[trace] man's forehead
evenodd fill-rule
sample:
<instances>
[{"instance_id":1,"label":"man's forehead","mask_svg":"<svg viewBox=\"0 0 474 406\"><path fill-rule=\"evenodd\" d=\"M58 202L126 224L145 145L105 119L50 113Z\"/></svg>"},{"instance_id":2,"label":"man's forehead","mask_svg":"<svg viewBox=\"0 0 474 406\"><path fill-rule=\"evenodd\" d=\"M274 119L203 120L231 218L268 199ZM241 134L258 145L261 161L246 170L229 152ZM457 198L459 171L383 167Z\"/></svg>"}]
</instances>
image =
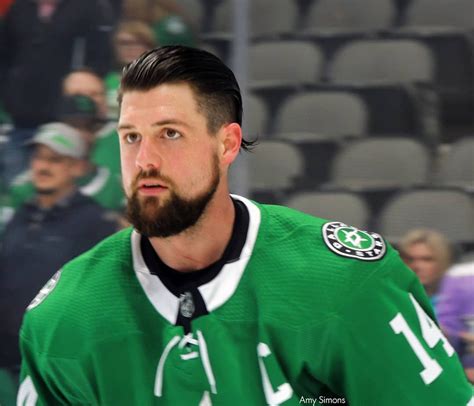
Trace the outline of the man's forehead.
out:
<instances>
[{"instance_id":1,"label":"man's forehead","mask_svg":"<svg viewBox=\"0 0 474 406\"><path fill-rule=\"evenodd\" d=\"M163 84L148 90L128 90L123 93L120 114L120 118L139 112L161 114L161 113L170 114L177 117L181 115L189 113L190 107L197 113L203 114L197 101L193 90L187 85L182 86L174 84Z\"/></svg>"},{"instance_id":2,"label":"man's forehead","mask_svg":"<svg viewBox=\"0 0 474 406\"><path fill-rule=\"evenodd\" d=\"M197 93L196 89L190 84L183 81L177 82L168 82L157 85L148 89L124 89L122 92L123 98L132 95L132 96L137 95L152 97L154 96L159 97L171 97L178 98L187 97L191 98L195 100Z\"/></svg>"}]
</instances>

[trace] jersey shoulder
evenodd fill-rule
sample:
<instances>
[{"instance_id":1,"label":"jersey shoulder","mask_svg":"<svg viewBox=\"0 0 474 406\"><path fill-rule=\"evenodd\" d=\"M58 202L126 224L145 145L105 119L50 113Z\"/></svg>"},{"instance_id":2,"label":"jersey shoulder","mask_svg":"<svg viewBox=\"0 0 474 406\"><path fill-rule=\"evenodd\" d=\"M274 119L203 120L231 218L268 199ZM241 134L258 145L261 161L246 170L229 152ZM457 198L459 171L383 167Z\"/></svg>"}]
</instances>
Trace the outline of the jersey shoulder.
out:
<instances>
[{"instance_id":1,"label":"jersey shoulder","mask_svg":"<svg viewBox=\"0 0 474 406\"><path fill-rule=\"evenodd\" d=\"M288 301L305 302L308 309L325 309L330 312L347 302L369 282L408 286L413 283L414 274L401 261L397 251L377 233L362 230L339 221L332 221L311 216L285 207L260 205L261 217L261 224L253 255L255 286L264 286L271 290L275 296L286 297Z\"/></svg>"},{"instance_id":2,"label":"jersey shoulder","mask_svg":"<svg viewBox=\"0 0 474 406\"><path fill-rule=\"evenodd\" d=\"M371 263L378 264L396 251L378 233L362 230L341 221L336 221L315 217L283 206L267 205L259 205L262 217L259 235L263 243L281 245L284 253L294 252L299 253L302 257L312 259L317 256L318 262L324 261L327 265L340 263L347 267L359 268L366 267Z\"/></svg>"}]
</instances>

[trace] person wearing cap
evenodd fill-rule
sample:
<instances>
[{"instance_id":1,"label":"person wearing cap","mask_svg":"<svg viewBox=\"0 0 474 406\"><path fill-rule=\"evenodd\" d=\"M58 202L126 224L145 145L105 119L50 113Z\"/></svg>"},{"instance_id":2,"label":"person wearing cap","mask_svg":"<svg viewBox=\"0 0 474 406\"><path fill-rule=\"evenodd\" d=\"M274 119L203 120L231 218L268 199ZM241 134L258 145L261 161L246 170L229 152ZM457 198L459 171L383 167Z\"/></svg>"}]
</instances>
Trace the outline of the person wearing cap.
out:
<instances>
[{"instance_id":1,"label":"person wearing cap","mask_svg":"<svg viewBox=\"0 0 474 406\"><path fill-rule=\"evenodd\" d=\"M71 259L90 248L107 236L115 232L118 227L108 213L90 198L80 193L76 185L76 179L83 175L84 167L84 159L87 155L87 146L78 131L71 127L61 123L52 123L41 126L31 141L32 155L30 163L31 177L35 190L35 195L31 200L20 206L6 227L0 242L0 368L6 369L13 374L18 373L20 358L18 346L18 332L24 310L35 295L52 275Z\"/></svg>"},{"instance_id":2,"label":"person wearing cap","mask_svg":"<svg viewBox=\"0 0 474 406\"><path fill-rule=\"evenodd\" d=\"M92 159L91 153L94 149L96 139L95 132L97 128L103 124L95 103L90 97L79 95L73 96L63 96L60 101L57 115L59 120L75 128L81 135L86 145L87 157L84 162L84 171L82 176L77 179L77 183L81 192L85 195L89 196L106 209L122 213L125 203L125 199L122 187L120 174L113 172L108 166L99 164ZM9 193L11 207L15 208L33 196L35 191L29 172L17 178L10 189Z\"/></svg>"},{"instance_id":3,"label":"person wearing cap","mask_svg":"<svg viewBox=\"0 0 474 406\"><path fill-rule=\"evenodd\" d=\"M101 116L100 111L93 99L84 95L75 95L69 96L67 95L62 97L58 114L58 118L63 122L72 126L78 130L86 141L88 145L89 157L85 174L79 181L80 188L83 193L91 197L104 207L111 210L122 212L125 206L125 197L123 191L120 170L120 166L110 165L109 159L101 159L101 157L113 155L114 159L118 159L120 155L119 149L114 148L118 145L117 134L110 141L105 149L97 135L97 130L104 125L104 120ZM104 151L99 154L100 149Z\"/></svg>"}]
</instances>

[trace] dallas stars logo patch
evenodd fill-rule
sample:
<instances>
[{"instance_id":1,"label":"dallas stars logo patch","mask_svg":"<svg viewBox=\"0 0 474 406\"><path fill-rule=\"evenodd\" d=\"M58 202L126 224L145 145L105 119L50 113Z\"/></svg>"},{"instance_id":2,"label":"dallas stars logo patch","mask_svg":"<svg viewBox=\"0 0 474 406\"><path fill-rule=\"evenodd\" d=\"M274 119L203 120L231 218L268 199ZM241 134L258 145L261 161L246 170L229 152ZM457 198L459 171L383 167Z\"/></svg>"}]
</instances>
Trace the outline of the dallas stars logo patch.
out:
<instances>
[{"instance_id":1,"label":"dallas stars logo patch","mask_svg":"<svg viewBox=\"0 0 474 406\"><path fill-rule=\"evenodd\" d=\"M360 230L356 228L345 224L341 222L329 222L324 225L322 230L324 240L328 247L335 253L342 256L359 259L360 260L372 261L381 259L385 254L386 250L386 246L382 238L379 234Z\"/></svg>"},{"instance_id":2,"label":"dallas stars logo patch","mask_svg":"<svg viewBox=\"0 0 474 406\"><path fill-rule=\"evenodd\" d=\"M40 291L27 308L27 310L30 310L38 306L51 292L56 286L60 278L61 274L61 270L57 271Z\"/></svg>"}]
</instances>

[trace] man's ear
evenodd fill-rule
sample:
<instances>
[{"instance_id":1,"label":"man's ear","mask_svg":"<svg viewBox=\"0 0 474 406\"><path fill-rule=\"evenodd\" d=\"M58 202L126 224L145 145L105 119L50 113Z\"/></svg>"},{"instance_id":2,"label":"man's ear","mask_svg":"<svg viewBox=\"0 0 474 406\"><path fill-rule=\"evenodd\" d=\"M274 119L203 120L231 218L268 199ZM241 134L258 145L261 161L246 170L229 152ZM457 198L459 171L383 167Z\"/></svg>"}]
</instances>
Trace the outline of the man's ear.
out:
<instances>
[{"instance_id":1,"label":"man's ear","mask_svg":"<svg viewBox=\"0 0 474 406\"><path fill-rule=\"evenodd\" d=\"M239 152L242 140L242 130L240 125L236 123L231 123L226 125L221 128L219 136L220 140L220 150L221 162L230 165L236 158Z\"/></svg>"}]
</instances>

